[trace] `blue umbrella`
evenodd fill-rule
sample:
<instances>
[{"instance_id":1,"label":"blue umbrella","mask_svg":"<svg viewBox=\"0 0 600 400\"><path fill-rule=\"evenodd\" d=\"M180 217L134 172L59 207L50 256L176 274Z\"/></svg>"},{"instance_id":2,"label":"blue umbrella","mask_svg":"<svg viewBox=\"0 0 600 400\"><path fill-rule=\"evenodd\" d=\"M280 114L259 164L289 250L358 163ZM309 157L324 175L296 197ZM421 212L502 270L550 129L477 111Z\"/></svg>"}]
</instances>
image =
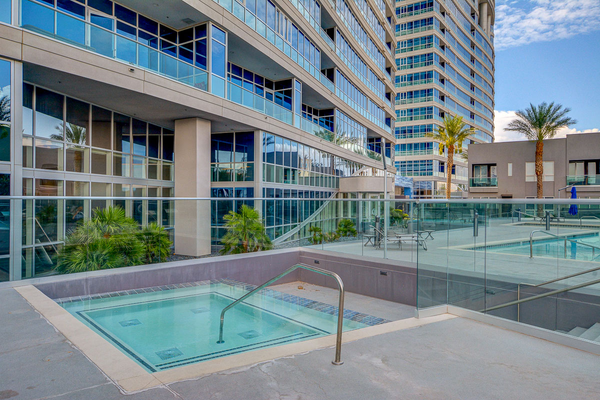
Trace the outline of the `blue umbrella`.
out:
<instances>
[{"instance_id":1,"label":"blue umbrella","mask_svg":"<svg viewBox=\"0 0 600 400\"><path fill-rule=\"evenodd\" d=\"M578 207L576 204L572 204L569 209L569 214L574 216L578 214ZM571 190L571 199L576 199L577 197L576 188L574 185Z\"/></svg>"}]
</instances>

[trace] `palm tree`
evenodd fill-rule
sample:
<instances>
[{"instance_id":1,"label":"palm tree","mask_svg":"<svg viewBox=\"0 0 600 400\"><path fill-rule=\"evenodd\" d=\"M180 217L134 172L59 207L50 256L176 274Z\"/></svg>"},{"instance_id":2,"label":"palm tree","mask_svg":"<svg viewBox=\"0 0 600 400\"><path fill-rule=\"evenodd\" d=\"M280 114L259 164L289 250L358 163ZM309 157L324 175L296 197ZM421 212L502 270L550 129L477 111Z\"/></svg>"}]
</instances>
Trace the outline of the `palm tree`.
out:
<instances>
[{"instance_id":1,"label":"palm tree","mask_svg":"<svg viewBox=\"0 0 600 400\"><path fill-rule=\"evenodd\" d=\"M448 149L448 158L446 172L447 177L446 188L446 198L450 200L451 194L451 180L452 170L454 163L454 154L463 154L464 152L462 146L463 142L468 138L468 136L474 133L473 129L463 122L463 117L447 115L444 119L443 126L436 127L435 132L429 135L431 138L440 142L440 155L443 155L445 149Z\"/></svg>"},{"instance_id":2,"label":"palm tree","mask_svg":"<svg viewBox=\"0 0 600 400\"><path fill-rule=\"evenodd\" d=\"M543 152L544 140L553 138L560 128L567 127L578 122L567 115L571 110L553 102L549 104L544 102L537 107L530 103L530 107L524 110L520 110L516 112L518 118L510 122L505 130L522 133L528 139L536 142L535 167L537 183L537 198L543 198Z\"/></svg>"},{"instance_id":3,"label":"palm tree","mask_svg":"<svg viewBox=\"0 0 600 400\"><path fill-rule=\"evenodd\" d=\"M221 240L223 247L219 253L226 254L230 253L235 254L253 252L272 248L271 240L266 233L263 223L257 210L246 205L242 205L238 213L231 211L222 218L226 221L225 225L227 232Z\"/></svg>"}]
</instances>

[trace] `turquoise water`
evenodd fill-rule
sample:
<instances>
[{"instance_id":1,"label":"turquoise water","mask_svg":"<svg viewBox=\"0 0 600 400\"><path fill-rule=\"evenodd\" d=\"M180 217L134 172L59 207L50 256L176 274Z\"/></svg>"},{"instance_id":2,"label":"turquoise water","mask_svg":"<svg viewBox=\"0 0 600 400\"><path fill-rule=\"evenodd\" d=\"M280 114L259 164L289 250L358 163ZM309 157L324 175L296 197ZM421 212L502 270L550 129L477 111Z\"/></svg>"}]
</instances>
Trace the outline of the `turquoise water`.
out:
<instances>
[{"instance_id":1,"label":"turquoise water","mask_svg":"<svg viewBox=\"0 0 600 400\"><path fill-rule=\"evenodd\" d=\"M564 239L558 239L538 240L534 241L532 249L534 257L546 257L588 261L596 261L600 262L600 237L596 235L582 236L580 235L567 238L576 242L567 241L566 246L566 257L565 254L565 244ZM489 252L507 254L530 255L530 245L528 240L520 243L497 246L488 246L486 250ZM598 247L596 250L582 244L587 244Z\"/></svg>"},{"instance_id":2,"label":"turquoise water","mask_svg":"<svg viewBox=\"0 0 600 400\"><path fill-rule=\"evenodd\" d=\"M337 316L330 314L332 307L294 296L280 296L277 292L269 291L270 295L258 294L226 312L223 344L217 344L219 333L220 314L223 308L247 292L244 288L221 283L198 286L79 301L74 301L60 304L67 310L85 324L93 329L150 372L154 372L243 352L316 338L336 332ZM344 331L365 327L369 325L344 318ZM306 308L305 304L322 310Z\"/></svg>"}]
</instances>

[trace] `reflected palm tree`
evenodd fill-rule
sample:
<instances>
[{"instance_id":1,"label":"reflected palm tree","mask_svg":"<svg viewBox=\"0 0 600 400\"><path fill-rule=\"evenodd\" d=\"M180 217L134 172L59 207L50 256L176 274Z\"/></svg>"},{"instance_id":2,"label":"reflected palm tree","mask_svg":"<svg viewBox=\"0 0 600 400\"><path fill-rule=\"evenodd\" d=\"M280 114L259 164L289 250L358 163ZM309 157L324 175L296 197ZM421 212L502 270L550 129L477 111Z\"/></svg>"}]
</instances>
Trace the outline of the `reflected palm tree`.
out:
<instances>
[{"instance_id":1,"label":"reflected palm tree","mask_svg":"<svg viewBox=\"0 0 600 400\"><path fill-rule=\"evenodd\" d=\"M2 122L10 122L10 116L11 106L10 99L7 95L3 95L5 96L0 97L0 140L5 139L10 135L10 130L8 126L2 124Z\"/></svg>"},{"instance_id":2,"label":"reflected palm tree","mask_svg":"<svg viewBox=\"0 0 600 400\"><path fill-rule=\"evenodd\" d=\"M9 98L8 95L3 95L5 96L0 97L0 122L9 122L10 120L11 103Z\"/></svg>"},{"instance_id":3,"label":"reflected palm tree","mask_svg":"<svg viewBox=\"0 0 600 400\"><path fill-rule=\"evenodd\" d=\"M70 143L83 145L86 144L87 129L84 127L69 123L67 123L66 129L63 129L63 122L56 127L57 132L58 130L62 134L54 134L50 136L51 139L56 140L62 141L64 139ZM65 132L64 137L62 132Z\"/></svg>"},{"instance_id":4,"label":"reflected palm tree","mask_svg":"<svg viewBox=\"0 0 600 400\"><path fill-rule=\"evenodd\" d=\"M84 127L69 123L68 122L65 129L63 129L63 123L60 123L55 129L60 132L65 132L64 137L68 143L71 143L77 145L86 145L87 129ZM74 156L75 172L83 172L83 155L82 151L75 151ZM50 139L62 141L64 136L61 134L51 134ZM77 146L73 147L80 149L83 147Z\"/></svg>"}]
</instances>

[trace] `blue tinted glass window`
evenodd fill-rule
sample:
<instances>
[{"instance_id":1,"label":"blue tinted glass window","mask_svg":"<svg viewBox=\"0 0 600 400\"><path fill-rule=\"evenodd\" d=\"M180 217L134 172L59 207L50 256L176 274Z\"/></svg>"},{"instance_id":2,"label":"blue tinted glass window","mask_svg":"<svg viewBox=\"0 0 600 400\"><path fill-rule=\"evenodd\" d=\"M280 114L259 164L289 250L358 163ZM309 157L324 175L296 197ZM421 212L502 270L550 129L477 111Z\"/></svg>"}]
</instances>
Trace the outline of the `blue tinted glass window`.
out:
<instances>
[{"instance_id":1,"label":"blue tinted glass window","mask_svg":"<svg viewBox=\"0 0 600 400\"><path fill-rule=\"evenodd\" d=\"M119 21L117 21L117 33L121 34L122 35L135 40L136 38L136 33L137 29L136 28L126 24Z\"/></svg>"},{"instance_id":2,"label":"blue tinted glass window","mask_svg":"<svg viewBox=\"0 0 600 400\"><path fill-rule=\"evenodd\" d=\"M161 40L161 51L176 57L177 55L177 46L175 45L170 42L163 40Z\"/></svg>"},{"instance_id":3,"label":"blue tinted glass window","mask_svg":"<svg viewBox=\"0 0 600 400\"><path fill-rule=\"evenodd\" d=\"M133 143L133 154L142 156L146 156L146 123L137 119L133 119L132 123Z\"/></svg>"},{"instance_id":4,"label":"blue tinted glass window","mask_svg":"<svg viewBox=\"0 0 600 400\"><path fill-rule=\"evenodd\" d=\"M206 40L208 39L204 39L196 41L196 66L206 70L207 68L207 51Z\"/></svg>"},{"instance_id":5,"label":"blue tinted glass window","mask_svg":"<svg viewBox=\"0 0 600 400\"><path fill-rule=\"evenodd\" d=\"M139 38L138 40L142 43L156 49L158 48L158 39L157 37L142 31L139 31Z\"/></svg>"},{"instance_id":6,"label":"blue tinted glass window","mask_svg":"<svg viewBox=\"0 0 600 400\"><path fill-rule=\"evenodd\" d=\"M149 124L148 127L148 157L158 158L159 156L160 143L161 133L161 128L155 125Z\"/></svg>"},{"instance_id":7,"label":"blue tinted glass window","mask_svg":"<svg viewBox=\"0 0 600 400\"><path fill-rule=\"evenodd\" d=\"M178 31L179 43L185 43L193 40L194 38L194 28L190 28L179 32Z\"/></svg>"},{"instance_id":8,"label":"blue tinted glass window","mask_svg":"<svg viewBox=\"0 0 600 400\"><path fill-rule=\"evenodd\" d=\"M211 69L212 67L212 73L220 76L225 78L225 47L223 44L213 41L212 58Z\"/></svg>"},{"instance_id":9,"label":"blue tinted glass window","mask_svg":"<svg viewBox=\"0 0 600 400\"><path fill-rule=\"evenodd\" d=\"M179 47L179 59L180 59L189 63L193 63L193 42L191 42L186 44Z\"/></svg>"},{"instance_id":10,"label":"blue tinted glass window","mask_svg":"<svg viewBox=\"0 0 600 400\"><path fill-rule=\"evenodd\" d=\"M266 6L266 0L256 0L257 4L256 5L256 13L257 17L261 19L263 22L266 21L266 9L265 4Z\"/></svg>"},{"instance_id":11,"label":"blue tinted glass window","mask_svg":"<svg viewBox=\"0 0 600 400\"><path fill-rule=\"evenodd\" d=\"M70 14L81 18L85 18L85 7L82 5L75 2L71 0L57 0L57 8Z\"/></svg>"},{"instance_id":12,"label":"blue tinted glass window","mask_svg":"<svg viewBox=\"0 0 600 400\"><path fill-rule=\"evenodd\" d=\"M104 13L111 15L113 15L113 2L109 0L88 0L88 5Z\"/></svg>"},{"instance_id":13,"label":"blue tinted glass window","mask_svg":"<svg viewBox=\"0 0 600 400\"><path fill-rule=\"evenodd\" d=\"M116 4L115 5L115 16L119 19L132 25L137 26L137 14L133 11L121 6L122 5Z\"/></svg>"},{"instance_id":14,"label":"blue tinted glass window","mask_svg":"<svg viewBox=\"0 0 600 400\"><path fill-rule=\"evenodd\" d=\"M174 161L174 132L170 130L164 129L163 132L163 159L171 161Z\"/></svg>"},{"instance_id":15,"label":"blue tinted glass window","mask_svg":"<svg viewBox=\"0 0 600 400\"><path fill-rule=\"evenodd\" d=\"M164 39L168 40L174 43L177 43L177 32L161 24L160 29L160 37Z\"/></svg>"},{"instance_id":16,"label":"blue tinted glass window","mask_svg":"<svg viewBox=\"0 0 600 400\"><path fill-rule=\"evenodd\" d=\"M246 8L251 12L254 14L256 13L256 0L246 0Z\"/></svg>"},{"instance_id":17,"label":"blue tinted glass window","mask_svg":"<svg viewBox=\"0 0 600 400\"><path fill-rule=\"evenodd\" d=\"M104 28L112 31L114 28L114 21L113 19L98 15L91 15L91 22L96 25L100 26Z\"/></svg>"},{"instance_id":18,"label":"blue tinted glass window","mask_svg":"<svg viewBox=\"0 0 600 400\"><path fill-rule=\"evenodd\" d=\"M54 33L54 11L45 7L29 1L23 1L22 6L22 26L26 28L29 27L33 27L50 33Z\"/></svg>"},{"instance_id":19,"label":"blue tinted glass window","mask_svg":"<svg viewBox=\"0 0 600 400\"><path fill-rule=\"evenodd\" d=\"M213 38L221 42L222 43L226 43L226 35L224 31L218 28L213 26L212 34Z\"/></svg>"},{"instance_id":20,"label":"blue tinted glass window","mask_svg":"<svg viewBox=\"0 0 600 400\"><path fill-rule=\"evenodd\" d=\"M234 64L230 64L231 66L231 73L237 76L241 77L242 75L242 68Z\"/></svg>"},{"instance_id":21,"label":"blue tinted glass window","mask_svg":"<svg viewBox=\"0 0 600 400\"><path fill-rule=\"evenodd\" d=\"M140 28L155 35L158 35L158 23L145 17L141 15L139 15L139 28Z\"/></svg>"},{"instance_id":22,"label":"blue tinted glass window","mask_svg":"<svg viewBox=\"0 0 600 400\"><path fill-rule=\"evenodd\" d=\"M195 35L196 39L198 39L203 38L207 36L207 25L202 25L195 27Z\"/></svg>"},{"instance_id":23,"label":"blue tinted glass window","mask_svg":"<svg viewBox=\"0 0 600 400\"><path fill-rule=\"evenodd\" d=\"M2 22L10 24L11 22L11 0L0 0L0 22Z\"/></svg>"},{"instance_id":24,"label":"blue tinted glass window","mask_svg":"<svg viewBox=\"0 0 600 400\"><path fill-rule=\"evenodd\" d=\"M235 161L238 162L254 161L254 132L243 132L245 133L238 132L235 136L235 143L236 157Z\"/></svg>"},{"instance_id":25,"label":"blue tinted glass window","mask_svg":"<svg viewBox=\"0 0 600 400\"><path fill-rule=\"evenodd\" d=\"M224 162L233 162L233 145L234 137L233 133L228 133L226 134L220 134L212 135L211 146L211 162L217 162L215 163Z\"/></svg>"}]
</instances>

